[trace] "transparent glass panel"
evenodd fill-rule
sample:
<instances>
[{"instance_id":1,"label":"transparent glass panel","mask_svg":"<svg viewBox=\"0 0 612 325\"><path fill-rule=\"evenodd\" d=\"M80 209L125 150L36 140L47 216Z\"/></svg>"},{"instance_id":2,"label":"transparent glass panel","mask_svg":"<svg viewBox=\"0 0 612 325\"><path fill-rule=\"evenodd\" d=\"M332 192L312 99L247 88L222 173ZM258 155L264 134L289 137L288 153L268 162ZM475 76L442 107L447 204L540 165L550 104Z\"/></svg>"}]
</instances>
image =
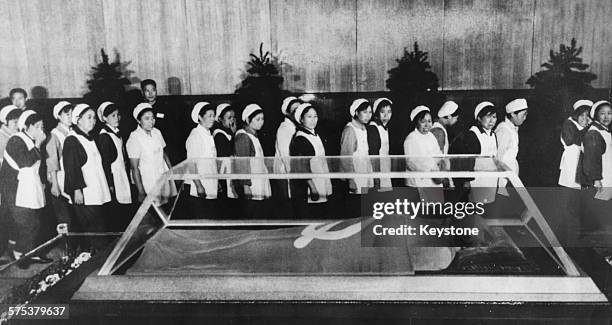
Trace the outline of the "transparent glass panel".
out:
<instances>
[{"instance_id":1,"label":"transparent glass panel","mask_svg":"<svg viewBox=\"0 0 612 325\"><path fill-rule=\"evenodd\" d=\"M111 274L120 268L128 274L272 274L373 274L386 275L430 273L501 274L558 274L560 268L565 274L576 275L578 271L565 253L518 177L495 158L465 155L461 156L420 157L409 156L252 158L244 157L187 160L164 174L156 189L144 202L150 206L135 217L101 271L100 275ZM372 205L363 207L369 196L377 195L383 200L395 199L398 188L402 198L414 203L438 205L472 202L484 205L483 211L470 214L473 218L459 218L441 213L421 213L413 219L399 219L435 227L477 228L482 231L477 240L464 241L452 236L448 241L419 241L406 236L391 243L379 238L372 241L363 233L372 232L378 221L373 219ZM550 265L532 264L537 259L546 259ZM176 186L176 193L163 189ZM532 254L528 250L533 248L538 251Z\"/></svg>"}]
</instances>

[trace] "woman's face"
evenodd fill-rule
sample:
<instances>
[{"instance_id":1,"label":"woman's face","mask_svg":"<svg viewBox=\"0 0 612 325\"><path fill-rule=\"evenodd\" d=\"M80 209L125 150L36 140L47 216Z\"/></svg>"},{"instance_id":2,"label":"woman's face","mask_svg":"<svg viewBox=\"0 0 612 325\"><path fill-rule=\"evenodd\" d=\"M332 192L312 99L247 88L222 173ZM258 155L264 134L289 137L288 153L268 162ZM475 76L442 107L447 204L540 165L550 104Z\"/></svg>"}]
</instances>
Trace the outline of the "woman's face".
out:
<instances>
[{"instance_id":1,"label":"woman's face","mask_svg":"<svg viewBox=\"0 0 612 325\"><path fill-rule=\"evenodd\" d=\"M77 120L77 125L80 129L86 133L88 133L92 131L95 125L96 121L95 114L93 110L94 109L89 108L81 114L81 117Z\"/></svg>"},{"instance_id":2,"label":"woman's face","mask_svg":"<svg viewBox=\"0 0 612 325\"><path fill-rule=\"evenodd\" d=\"M378 113L379 115L378 117L382 124L385 125L388 123L392 116L392 110L390 105L383 106L385 107L380 108Z\"/></svg>"},{"instance_id":3,"label":"woman's face","mask_svg":"<svg viewBox=\"0 0 612 325\"><path fill-rule=\"evenodd\" d=\"M591 121L588 110L585 110L587 111L583 111L579 116L578 114L577 118L576 118L579 125L583 127L586 127Z\"/></svg>"},{"instance_id":4,"label":"woman's face","mask_svg":"<svg viewBox=\"0 0 612 325\"><path fill-rule=\"evenodd\" d=\"M231 129L235 129L236 121L235 113L234 110L230 110L226 112L225 113L222 118L221 123L225 128Z\"/></svg>"},{"instance_id":5,"label":"woman's face","mask_svg":"<svg viewBox=\"0 0 612 325\"><path fill-rule=\"evenodd\" d=\"M12 120L8 120L6 124L5 125L7 130L10 135L15 134L17 131L18 133L18 119L14 119Z\"/></svg>"},{"instance_id":6,"label":"woman's face","mask_svg":"<svg viewBox=\"0 0 612 325\"><path fill-rule=\"evenodd\" d=\"M371 106L368 106L366 109L359 111L356 112L357 119L360 123L365 124L367 125L370 121L372 116L372 110Z\"/></svg>"},{"instance_id":7,"label":"woman's face","mask_svg":"<svg viewBox=\"0 0 612 325\"><path fill-rule=\"evenodd\" d=\"M427 134L430 130L432 126L432 118L430 113L426 113L421 119L417 121L416 129L421 133L423 134Z\"/></svg>"},{"instance_id":8,"label":"woman's face","mask_svg":"<svg viewBox=\"0 0 612 325\"><path fill-rule=\"evenodd\" d=\"M153 128L155 124L155 119L154 115L152 111L145 111L147 112L143 113L141 117L140 116L139 124L143 129L147 131L151 131Z\"/></svg>"},{"instance_id":9,"label":"woman's face","mask_svg":"<svg viewBox=\"0 0 612 325\"><path fill-rule=\"evenodd\" d=\"M309 108L303 115L301 119L301 123L307 128L313 130L316 128L318 121L318 116L317 111L313 108Z\"/></svg>"},{"instance_id":10,"label":"woman's face","mask_svg":"<svg viewBox=\"0 0 612 325\"><path fill-rule=\"evenodd\" d=\"M597 113L595 117L595 119L605 126L609 126L612 122L612 107L609 105L602 106L604 107L599 108Z\"/></svg>"},{"instance_id":11,"label":"woman's face","mask_svg":"<svg viewBox=\"0 0 612 325\"><path fill-rule=\"evenodd\" d=\"M212 128L215 118L215 111L210 109L205 112L203 116L199 116L199 124L205 128L208 129Z\"/></svg>"},{"instance_id":12,"label":"woman's face","mask_svg":"<svg viewBox=\"0 0 612 325\"><path fill-rule=\"evenodd\" d=\"M258 131L263 127L264 123L264 115L263 111L252 118L249 124L249 125L253 130Z\"/></svg>"},{"instance_id":13,"label":"woman's face","mask_svg":"<svg viewBox=\"0 0 612 325\"><path fill-rule=\"evenodd\" d=\"M44 132L44 125L42 120L41 120L27 127L26 131L32 138L37 139L45 139L46 136Z\"/></svg>"},{"instance_id":14,"label":"woman's face","mask_svg":"<svg viewBox=\"0 0 612 325\"><path fill-rule=\"evenodd\" d=\"M118 128L120 123L121 117L119 110L115 110L110 114L105 117L104 116L104 121L110 126L114 128Z\"/></svg>"},{"instance_id":15,"label":"woman's face","mask_svg":"<svg viewBox=\"0 0 612 325\"><path fill-rule=\"evenodd\" d=\"M497 121L497 117L496 112L490 112L490 113L483 116L478 119L479 122L484 129L489 130L493 129Z\"/></svg>"},{"instance_id":16,"label":"woman's face","mask_svg":"<svg viewBox=\"0 0 612 325\"><path fill-rule=\"evenodd\" d=\"M67 111L61 111L59 115L59 122L64 125L69 127L71 125L72 113L72 109L71 109Z\"/></svg>"}]
</instances>

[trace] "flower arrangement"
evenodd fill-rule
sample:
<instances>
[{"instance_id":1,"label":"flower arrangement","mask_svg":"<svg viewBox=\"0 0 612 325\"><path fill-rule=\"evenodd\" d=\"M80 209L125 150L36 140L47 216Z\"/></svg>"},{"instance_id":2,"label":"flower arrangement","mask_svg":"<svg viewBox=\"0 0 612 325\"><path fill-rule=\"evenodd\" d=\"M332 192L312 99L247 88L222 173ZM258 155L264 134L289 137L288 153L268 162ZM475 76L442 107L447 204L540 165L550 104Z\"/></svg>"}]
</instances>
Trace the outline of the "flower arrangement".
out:
<instances>
[{"instance_id":1,"label":"flower arrangement","mask_svg":"<svg viewBox=\"0 0 612 325\"><path fill-rule=\"evenodd\" d=\"M75 257L68 255L64 256L36 275L24 283L13 288L11 293L4 301L0 301L0 305L20 306L24 306L36 299L41 294L53 286L80 267L84 263L91 259L92 255L90 252L82 252ZM9 319L8 312L5 310L0 312L0 324L6 324Z\"/></svg>"}]
</instances>

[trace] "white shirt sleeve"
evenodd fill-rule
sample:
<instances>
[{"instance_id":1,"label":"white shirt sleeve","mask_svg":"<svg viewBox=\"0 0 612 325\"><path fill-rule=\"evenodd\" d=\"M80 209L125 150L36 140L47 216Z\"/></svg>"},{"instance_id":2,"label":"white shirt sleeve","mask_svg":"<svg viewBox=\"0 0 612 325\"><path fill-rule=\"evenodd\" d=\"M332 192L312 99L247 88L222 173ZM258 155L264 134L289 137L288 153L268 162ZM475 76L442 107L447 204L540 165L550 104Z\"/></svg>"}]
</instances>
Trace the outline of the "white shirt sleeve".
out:
<instances>
[{"instance_id":1,"label":"white shirt sleeve","mask_svg":"<svg viewBox=\"0 0 612 325\"><path fill-rule=\"evenodd\" d=\"M126 144L126 150L129 158L132 159L140 159L141 155L142 146L138 140L138 136L133 132L128 139L127 143Z\"/></svg>"}]
</instances>

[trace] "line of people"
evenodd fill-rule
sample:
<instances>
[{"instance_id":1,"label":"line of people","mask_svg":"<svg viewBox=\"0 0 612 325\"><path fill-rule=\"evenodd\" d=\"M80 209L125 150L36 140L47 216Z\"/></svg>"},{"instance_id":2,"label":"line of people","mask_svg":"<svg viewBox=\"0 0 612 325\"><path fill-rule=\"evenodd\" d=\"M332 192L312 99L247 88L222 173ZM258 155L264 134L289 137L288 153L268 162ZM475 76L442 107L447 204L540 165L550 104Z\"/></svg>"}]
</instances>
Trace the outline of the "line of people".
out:
<instances>
[{"instance_id":1,"label":"line of people","mask_svg":"<svg viewBox=\"0 0 612 325\"><path fill-rule=\"evenodd\" d=\"M124 143L119 131L121 116L118 105L106 101L96 108L62 101L53 107L53 117L59 122L47 138L41 115L25 108L25 91L10 91L20 106L10 105L0 109L0 145L2 166L0 170L1 218L5 237L9 237L9 258L15 259L35 247L42 209L47 204L44 183L49 184L50 199L60 230L99 232L124 229L132 216L137 202L142 202L162 174L173 166L172 156L180 150L173 138L172 146L165 143L179 125L169 120L168 112L159 109L155 81L146 80L140 83L144 101L134 108L132 116L137 126ZM224 173L238 170L245 174L282 173L294 170L316 173L329 172L324 140L317 131L319 108L295 97L287 97L279 108L285 117L276 134L274 167L266 166L262 147L258 137L265 121L264 110L256 104L247 105L240 113L241 128L237 129L237 112L228 102L217 105L200 101L193 106L190 116L195 125L183 146L188 158L253 157L257 159L237 159L234 166L221 163L221 170L201 159L197 170ZM505 105L505 119L497 124L497 109L493 103L483 102L475 106L473 126L450 138L448 129L459 121L459 106L451 101L444 103L435 116L427 106L417 106L409 113L413 130L404 140L404 154L412 157L406 160L406 169L420 171L461 170L497 170L492 159L456 160L436 157L449 154L471 154L496 157L518 175L518 129L527 118L528 108L526 99L516 99ZM326 213L330 199L335 195L345 202L349 215L359 216L360 196L370 189L385 190L394 185L389 177L377 178L365 176L344 180L342 189L327 178L300 180L272 180L257 177L235 180L195 179L184 184L190 215L200 218L218 218L231 211L245 219L267 218L272 209L272 192L278 200L290 202L290 209L296 218L317 219ZM604 101L594 103L583 100L575 103L575 114L565 122L561 136L565 150L561 164L560 185L575 189L579 185L593 188L593 194L607 203L603 189L612 185L612 142L610 138L611 104ZM360 97L349 106L350 119L343 129L340 144L340 156L351 157L340 161L341 171L368 174L375 171L391 172L391 160L381 158L389 156L389 122L393 115L392 100L381 97L372 103ZM417 189L430 188L435 190L420 191L419 195L429 200L444 200L441 189L451 187L460 189L472 201L493 203L498 195L507 195L505 179L483 178L429 179L407 178L403 185ZM160 197L171 198L177 194L176 182L169 181L163 185ZM42 162L46 167L45 183L38 175ZM93 240L90 245L100 249L105 242ZM311 158L286 163L291 156ZM103 124L100 133L94 132L96 120ZM32 257L32 262L46 262L46 257Z\"/></svg>"}]
</instances>

